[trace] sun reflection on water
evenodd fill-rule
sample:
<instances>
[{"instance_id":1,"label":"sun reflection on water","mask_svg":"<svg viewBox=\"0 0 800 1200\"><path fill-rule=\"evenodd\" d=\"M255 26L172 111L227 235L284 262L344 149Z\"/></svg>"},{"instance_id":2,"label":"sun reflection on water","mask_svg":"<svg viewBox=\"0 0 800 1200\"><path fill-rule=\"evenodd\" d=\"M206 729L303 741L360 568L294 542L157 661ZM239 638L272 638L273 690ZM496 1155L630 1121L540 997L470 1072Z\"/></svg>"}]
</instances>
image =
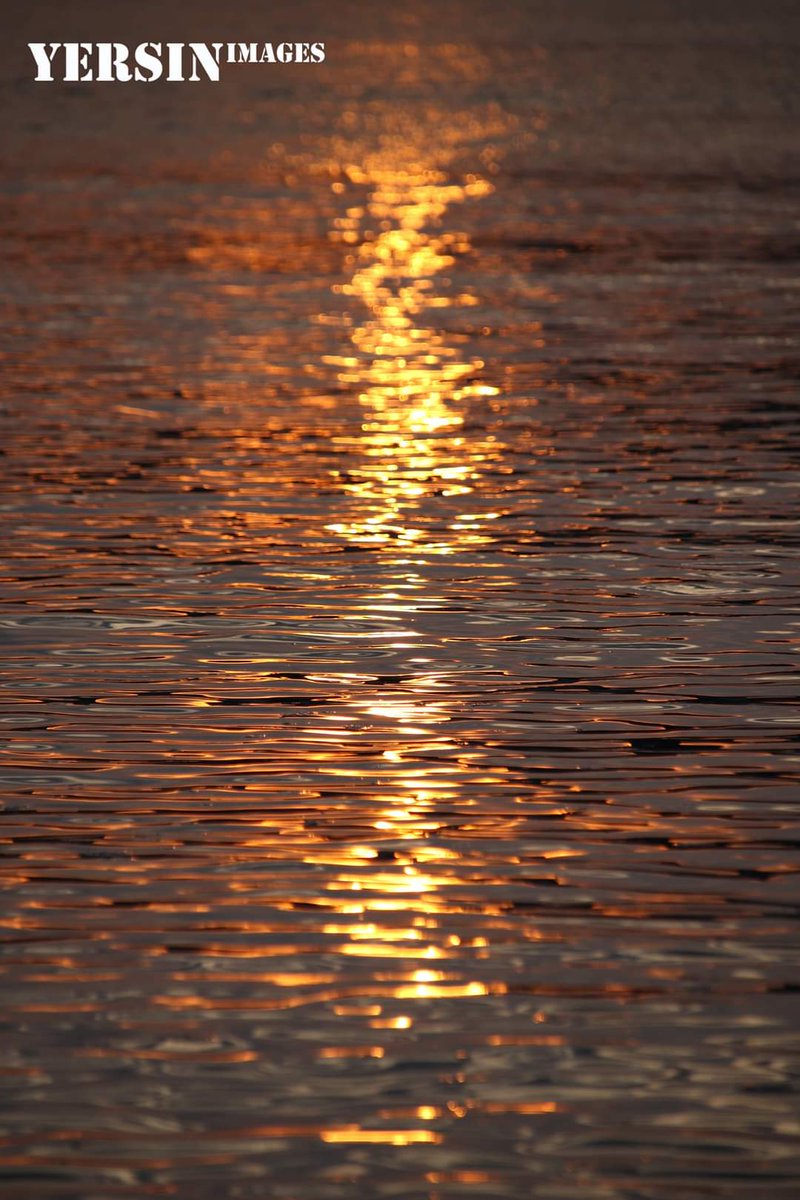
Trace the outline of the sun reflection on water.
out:
<instances>
[{"instance_id":1,"label":"sun reflection on water","mask_svg":"<svg viewBox=\"0 0 800 1200\"><path fill-rule=\"evenodd\" d=\"M483 539L469 523L430 533L419 519L419 502L430 495L453 496L470 493L481 466L492 454L492 446L463 436L459 402L471 396L495 394L496 389L476 380L484 362L469 355L425 319L436 310L477 304L472 293L440 294L434 288L434 278L455 262L455 255L470 249L466 235L440 227L450 206L490 195L493 185L478 176L468 176L462 184L450 183L442 172L407 169L376 169L368 173L349 168L352 182L369 187L366 204L351 207L337 222L335 236L354 246L352 278L336 290L362 303L368 315L351 328L352 354L328 358L344 388L356 389L364 413L359 443L362 465L344 485L344 490L363 503L364 514L352 520L328 525L328 530L360 545L383 546L426 554L448 554Z\"/></svg>"},{"instance_id":2,"label":"sun reflection on water","mask_svg":"<svg viewBox=\"0 0 800 1200\"><path fill-rule=\"evenodd\" d=\"M455 292L444 274L470 246L465 234L444 227L451 206L482 199L494 190L486 178L469 174L459 184L442 172L411 165L400 168L383 159L365 168L347 167L350 185L367 190L365 199L336 220L333 236L347 247L352 275L334 289L347 303L348 352L326 358L343 390L357 396L363 416L358 434L337 439L352 465L338 485L349 500L347 517L325 527L350 545L376 553L391 569L391 582L371 592L355 615L395 652L411 652L401 686L370 688L362 700L356 687L334 711L316 714L311 739L324 749L316 756L319 774L363 781L365 772L357 746L369 747L369 779L376 796L370 820L375 842L313 845L306 861L340 866L326 883L337 917L323 927L344 956L404 961L409 969L394 981L395 1000L482 996L492 989L485 982L430 970L430 962L463 955L466 945L443 934L438 917L447 906L442 893L463 883L459 854L434 843L441 825L435 811L457 800L468 804L461 791L474 772L459 760L459 742L446 732L459 693L453 675L415 652L416 616L443 606L446 598L427 565L488 542L481 529L482 514L461 511L457 498L471 493L487 463L500 454L494 439L464 433L464 403L497 391L479 379L484 362L468 352L466 335L441 329L444 310L468 308L479 302L470 291ZM379 1027L400 1030L413 1026L413 1014L374 1015ZM351 763L342 763L341 745L352 745Z\"/></svg>"}]
</instances>

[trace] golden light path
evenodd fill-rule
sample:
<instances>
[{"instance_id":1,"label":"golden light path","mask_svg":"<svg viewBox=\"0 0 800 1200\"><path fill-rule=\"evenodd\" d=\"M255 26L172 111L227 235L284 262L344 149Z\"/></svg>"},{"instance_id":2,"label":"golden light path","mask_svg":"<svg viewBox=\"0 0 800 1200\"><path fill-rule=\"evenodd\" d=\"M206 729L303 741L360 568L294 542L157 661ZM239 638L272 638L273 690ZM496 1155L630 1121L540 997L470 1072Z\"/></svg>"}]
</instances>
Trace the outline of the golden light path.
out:
<instances>
[{"instance_id":1,"label":"golden light path","mask_svg":"<svg viewBox=\"0 0 800 1200\"><path fill-rule=\"evenodd\" d=\"M469 249L465 235L438 229L450 205L490 194L491 183L474 175L461 184L448 183L440 171L376 169L368 175L349 167L353 182L371 186L366 205L351 207L338 222L338 234L345 243L358 243L353 277L337 290L362 302L368 315L350 331L354 355L327 359L336 366L340 383L357 389L364 416L358 450L366 461L346 490L362 501L369 514L353 521L328 525L330 531L362 545L394 546L428 554L448 554L482 541L474 514L462 513L444 537L432 538L413 520L418 500L435 492L447 496L469 494L477 471L490 452L485 445L468 443L459 431L464 419L455 406L467 396L496 394L496 389L470 379L485 365L480 359L465 357L423 318L427 311L478 303L469 292L451 296L435 293L433 279L454 262L454 253Z\"/></svg>"},{"instance_id":2,"label":"golden light path","mask_svg":"<svg viewBox=\"0 0 800 1200\"><path fill-rule=\"evenodd\" d=\"M351 277L334 288L344 303L349 351L326 359L346 393L357 398L363 417L359 432L334 438L348 472L336 481L349 511L325 527L327 533L376 556L379 580L349 599L342 624L319 626L317 637L348 642L341 664L305 676L334 694L334 702L312 709L311 721L297 734L317 778L349 789L366 804L354 809L361 834L351 837L305 828L277 852L328 871L316 902L327 913L320 925L327 953L361 961L370 974L341 992L337 972L216 973L215 978L263 983L280 993L256 1002L264 1010L328 1003L343 1032L315 1049L318 1060L381 1060L392 1055L392 1038L414 1030L420 1002L470 999L506 993L506 983L476 976L469 964L488 955L487 937L443 928L443 916L463 910L447 893L468 888L472 879L460 853L437 843L441 808L469 807L473 785L497 783L481 749L465 749L447 731L464 691L456 671L425 653L426 633L416 618L441 608L451 600L434 567L461 554L467 563L491 540L482 525L498 515L470 496L502 449L492 436L463 431L465 402L498 393L479 378L484 362L467 351L468 334L443 330L445 312L476 306L474 294L455 291L444 273L470 248L466 235L445 226L451 208L489 196L493 189L488 180L472 174L457 183L439 170L391 165L403 157L393 152L365 168L347 167L351 187L365 198L338 218L332 235L346 246ZM378 1126L340 1121L315 1130L325 1143L410 1145L443 1142L441 1123L500 1102L474 1098L463 1102L378 1111ZM374 675L345 667L354 645L369 646L371 638L403 663L399 682L386 689ZM516 1100L507 1109L530 1114L555 1111L555 1104ZM196 1007L194 998L161 997L165 1008ZM254 1001L216 999L217 1009L248 1009Z\"/></svg>"},{"instance_id":3,"label":"golden light path","mask_svg":"<svg viewBox=\"0 0 800 1200\"><path fill-rule=\"evenodd\" d=\"M337 237L353 248L353 276L336 290L361 304L366 314L349 329L353 353L328 359L344 388L356 390L363 415L360 438L341 447L361 462L342 486L360 511L356 517L327 525L328 532L384 555L394 568L391 587L370 596L367 619L384 621L387 645L414 652L414 612L445 603L424 570L426 564L485 543L480 521L495 515L460 511L444 529L426 527L420 510L426 498L469 496L485 462L498 454L496 446L463 435L460 403L470 396L493 395L498 390L476 380L484 362L463 353L426 318L450 307L468 307L478 303L470 293L442 294L433 283L469 246L464 234L441 228L450 206L487 196L493 189L489 181L473 175L458 185L436 170L378 168L368 172L349 167L350 182L370 188L365 204L350 207L337 224ZM408 1011L386 1015L381 1004L370 1005L370 1028L408 1031L414 1026L414 1000L477 997L506 990L505 986L462 977L462 973L436 969L437 962L464 952L461 937L439 933L442 889L461 883L458 854L424 840L440 826L431 813L460 794L466 770L454 757L431 762L432 755L458 749L440 728L450 719L453 682L421 655L409 658L410 678L387 699L351 700L348 715L359 714L358 731L380 725L387 782L373 821L377 844L320 847L309 859L342 865L327 887L337 896L351 895L323 931L338 939L341 954L380 960L392 959L407 967L390 985L393 1001L409 1001ZM322 1131L324 1141L344 1143L386 1142L397 1145L442 1141L439 1130L423 1128L377 1129L348 1126ZM382 1046L327 1046L321 1053L331 1057L384 1057ZM429 1106L395 1114L425 1122L467 1114ZM355 732L336 714L329 714L328 730L320 737L340 743ZM389 838L396 848L387 869L376 869L380 843ZM359 771L338 765L335 774L357 776ZM355 1015L352 1006L343 1005L342 1015Z\"/></svg>"}]
</instances>

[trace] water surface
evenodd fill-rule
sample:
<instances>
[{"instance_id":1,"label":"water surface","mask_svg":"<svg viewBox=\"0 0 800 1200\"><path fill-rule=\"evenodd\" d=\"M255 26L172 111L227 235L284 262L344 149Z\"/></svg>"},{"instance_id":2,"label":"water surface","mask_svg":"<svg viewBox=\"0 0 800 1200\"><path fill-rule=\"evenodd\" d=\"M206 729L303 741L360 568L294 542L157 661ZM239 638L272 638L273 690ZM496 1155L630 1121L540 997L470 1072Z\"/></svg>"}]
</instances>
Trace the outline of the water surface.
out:
<instances>
[{"instance_id":1,"label":"water surface","mask_svg":"<svg viewBox=\"0 0 800 1200\"><path fill-rule=\"evenodd\" d=\"M576 5L571 16L512 2L442 5L436 29L425 8L300 13L333 47L326 68L262 76L253 66L197 90L37 87L15 46L7 47L4 88L18 118L6 132L3 425L4 857L5 1105L0 1160L7 1196L97 1200L121 1197L456 1200L741 1200L797 1194L797 819L796 324L797 177L789 164L797 101L789 8ZM201 37L269 36L252 13L204 6ZM46 27L44 4L18 19L20 43ZM102 36L87 4L71 18L76 36ZM151 36L157 9L145 5L129 37Z\"/></svg>"}]
</instances>

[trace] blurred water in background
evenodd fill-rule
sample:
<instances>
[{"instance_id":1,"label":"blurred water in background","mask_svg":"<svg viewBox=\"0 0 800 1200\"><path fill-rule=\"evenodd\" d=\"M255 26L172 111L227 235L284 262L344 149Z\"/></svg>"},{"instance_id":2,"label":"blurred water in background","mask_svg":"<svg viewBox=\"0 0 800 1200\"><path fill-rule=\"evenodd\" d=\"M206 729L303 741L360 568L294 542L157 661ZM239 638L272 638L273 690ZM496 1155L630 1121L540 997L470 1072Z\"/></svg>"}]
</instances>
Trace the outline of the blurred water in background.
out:
<instances>
[{"instance_id":1,"label":"blurred water in background","mask_svg":"<svg viewBox=\"0 0 800 1200\"><path fill-rule=\"evenodd\" d=\"M6 1197L480 1200L689 1200L797 1195L797 844L796 607L797 303L797 22L790 4L474 3L249 7L238 1L177 8L38 4L15 16L3 52L3 411L4 860L5 1091L0 1163ZM27 40L278 39L327 40L325 67L227 67L219 85L34 85Z\"/></svg>"}]
</instances>

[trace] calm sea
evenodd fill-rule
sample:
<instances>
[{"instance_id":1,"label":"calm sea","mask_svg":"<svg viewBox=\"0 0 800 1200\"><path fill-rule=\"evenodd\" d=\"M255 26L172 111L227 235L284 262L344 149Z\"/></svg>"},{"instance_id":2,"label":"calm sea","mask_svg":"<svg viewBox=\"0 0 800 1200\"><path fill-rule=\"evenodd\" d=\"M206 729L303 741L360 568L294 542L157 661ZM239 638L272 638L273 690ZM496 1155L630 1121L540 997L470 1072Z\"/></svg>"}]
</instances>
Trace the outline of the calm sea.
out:
<instances>
[{"instance_id":1,"label":"calm sea","mask_svg":"<svg viewBox=\"0 0 800 1200\"><path fill-rule=\"evenodd\" d=\"M0 1121L0 1175L12 1200L753 1200L797 1196L797 671L797 471L798 21L788 3L520 3L194 5L189 13L148 0L137 7L39 4L15 14L3 48L2 326L3 702L4 1113ZM226 67L219 85L35 85L27 40L275 39L326 40L324 67Z\"/></svg>"}]
</instances>

